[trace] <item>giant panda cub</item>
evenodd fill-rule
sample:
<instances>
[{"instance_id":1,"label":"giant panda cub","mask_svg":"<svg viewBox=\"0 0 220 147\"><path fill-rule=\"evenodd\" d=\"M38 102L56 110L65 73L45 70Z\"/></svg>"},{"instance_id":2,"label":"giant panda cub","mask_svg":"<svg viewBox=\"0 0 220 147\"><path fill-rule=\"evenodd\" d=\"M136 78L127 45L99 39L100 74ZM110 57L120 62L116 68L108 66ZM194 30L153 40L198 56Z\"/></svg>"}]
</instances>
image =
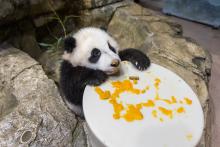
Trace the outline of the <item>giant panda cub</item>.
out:
<instances>
[{"instance_id":1,"label":"giant panda cub","mask_svg":"<svg viewBox=\"0 0 220 147\"><path fill-rule=\"evenodd\" d=\"M83 93L86 85L92 85L96 86L101 84L106 81L109 75L113 75L119 71L120 62L125 60L130 62L139 70L144 70L148 68L150 64L150 60L145 54L138 50L134 49L126 49L120 50L120 49L117 43L105 30L97 28L89 27L80 30L72 36L65 39L64 44L64 53L62 57L64 61L61 63L60 86L65 98L65 101L69 108L73 110L78 116L83 116L82 101Z\"/></svg>"}]
</instances>

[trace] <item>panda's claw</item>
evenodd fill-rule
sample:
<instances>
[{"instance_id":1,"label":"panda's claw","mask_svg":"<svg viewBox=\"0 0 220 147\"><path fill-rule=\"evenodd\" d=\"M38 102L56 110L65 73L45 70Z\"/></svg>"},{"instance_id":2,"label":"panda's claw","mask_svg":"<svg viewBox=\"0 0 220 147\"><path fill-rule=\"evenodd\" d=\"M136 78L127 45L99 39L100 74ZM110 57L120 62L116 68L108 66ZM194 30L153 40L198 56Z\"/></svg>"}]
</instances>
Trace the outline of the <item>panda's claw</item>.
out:
<instances>
[{"instance_id":1,"label":"panda's claw","mask_svg":"<svg viewBox=\"0 0 220 147\"><path fill-rule=\"evenodd\" d=\"M138 60L140 61L136 61L134 65L138 70L142 71L146 70L149 66L149 64L145 61L144 61Z\"/></svg>"}]
</instances>

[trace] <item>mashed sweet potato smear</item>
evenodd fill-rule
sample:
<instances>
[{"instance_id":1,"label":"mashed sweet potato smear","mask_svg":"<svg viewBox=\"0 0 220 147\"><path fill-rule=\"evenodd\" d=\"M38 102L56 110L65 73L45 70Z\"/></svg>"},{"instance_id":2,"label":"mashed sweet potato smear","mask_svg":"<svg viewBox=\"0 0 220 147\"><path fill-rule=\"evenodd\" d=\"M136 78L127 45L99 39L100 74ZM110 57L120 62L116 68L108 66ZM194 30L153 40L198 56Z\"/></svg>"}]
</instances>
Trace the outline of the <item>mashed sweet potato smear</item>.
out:
<instances>
[{"instance_id":1,"label":"mashed sweet potato smear","mask_svg":"<svg viewBox=\"0 0 220 147\"><path fill-rule=\"evenodd\" d=\"M158 77L157 79L156 77L154 85L157 90L159 89L159 85L161 81Z\"/></svg>"},{"instance_id":2,"label":"mashed sweet potato smear","mask_svg":"<svg viewBox=\"0 0 220 147\"><path fill-rule=\"evenodd\" d=\"M190 99L186 97L185 99L184 97L185 102L187 103L185 104L191 105L192 104L192 100L190 100Z\"/></svg>"},{"instance_id":3,"label":"mashed sweet potato smear","mask_svg":"<svg viewBox=\"0 0 220 147\"><path fill-rule=\"evenodd\" d=\"M154 81L154 87L156 92L154 98L150 99L149 98L145 101L135 104L125 104L121 102L119 102L121 94L127 92L133 94L135 99L136 98L137 98L139 94L142 97L148 94L147 92L150 88L148 85L144 87L146 88L141 89L135 88L135 84L136 86L138 84L137 80L132 80L126 79L122 81L117 81L111 82L111 84L114 89L111 93L109 90L103 90L99 87L95 87L95 90L101 100L105 100L107 101L112 105L113 109L113 118L117 120L119 119L123 119L128 122L131 122L141 120L145 117L144 116L141 110L144 109L149 109L153 118L157 119L161 122L165 121L167 116L167 118L172 118L177 114L182 114L186 112L184 105L190 105L192 104L192 100L186 97L182 99L177 101L177 99L174 95L169 98L161 98L159 94L159 89L161 81L158 77ZM171 105L175 107L173 108L168 106ZM160 106L162 102L163 106ZM176 107L174 105L178 104Z\"/></svg>"},{"instance_id":4,"label":"mashed sweet potato smear","mask_svg":"<svg viewBox=\"0 0 220 147\"><path fill-rule=\"evenodd\" d=\"M95 91L99 94L100 98L100 99L104 100L105 99L109 99L110 97L110 91L103 91L101 88L97 87L96 86Z\"/></svg>"},{"instance_id":5,"label":"mashed sweet potato smear","mask_svg":"<svg viewBox=\"0 0 220 147\"><path fill-rule=\"evenodd\" d=\"M123 116L124 119L129 122L136 120L142 120L143 119L143 115L140 110L141 109L136 106L132 105L128 105L128 107L125 114Z\"/></svg>"},{"instance_id":6,"label":"mashed sweet potato smear","mask_svg":"<svg viewBox=\"0 0 220 147\"><path fill-rule=\"evenodd\" d=\"M177 113L184 113L185 112L185 108L184 107L180 107L177 109Z\"/></svg>"},{"instance_id":7,"label":"mashed sweet potato smear","mask_svg":"<svg viewBox=\"0 0 220 147\"><path fill-rule=\"evenodd\" d=\"M163 114L170 117L171 119L173 116L173 111L165 108L163 107L158 107L158 108L161 112Z\"/></svg>"},{"instance_id":8,"label":"mashed sweet potato smear","mask_svg":"<svg viewBox=\"0 0 220 147\"><path fill-rule=\"evenodd\" d=\"M143 106L148 107L154 107L155 105L154 101L153 100L149 100L145 103L143 103Z\"/></svg>"}]
</instances>

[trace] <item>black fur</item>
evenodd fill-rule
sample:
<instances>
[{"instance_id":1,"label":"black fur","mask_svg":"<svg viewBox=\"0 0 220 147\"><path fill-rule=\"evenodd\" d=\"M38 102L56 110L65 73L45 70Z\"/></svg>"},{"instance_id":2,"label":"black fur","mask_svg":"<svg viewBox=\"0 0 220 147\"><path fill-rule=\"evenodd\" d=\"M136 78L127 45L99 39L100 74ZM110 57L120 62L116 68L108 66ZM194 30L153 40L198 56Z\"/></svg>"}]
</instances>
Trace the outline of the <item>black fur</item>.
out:
<instances>
[{"instance_id":1,"label":"black fur","mask_svg":"<svg viewBox=\"0 0 220 147\"><path fill-rule=\"evenodd\" d=\"M96 63L99 59L101 55L101 51L99 49L95 48L91 51L91 55L88 60L92 63Z\"/></svg>"},{"instance_id":2,"label":"black fur","mask_svg":"<svg viewBox=\"0 0 220 147\"><path fill-rule=\"evenodd\" d=\"M64 50L68 52L69 53L71 53L76 46L76 42L75 38L71 37L67 37L64 41Z\"/></svg>"},{"instance_id":3,"label":"black fur","mask_svg":"<svg viewBox=\"0 0 220 147\"><path fill-rule=\"evenodd\" d=\"M119 52L120 59L123 61L128 61L132 63L137 69L142 71L147 69L150 65L150 61L148 57L143 53L140 51L136 49L128 48L130 49L126 49Z\"/></svg>"},{"instance_id":4,"label":"black fur","mask_svg":"<svg viewBox=\"0 0 220 147\"><path fill-rule=\"evenodd\" d=\"M101 26L100 29L106 32L107 32L107 28L105 26Z\"/></svg>"},{"instance_id":5,"label":"black fur","mask_svg":"<svg viewBox=\"0 0 220 147\"><path fill-rule=\"evenodd\" d=\"M108 43L109 49L115 53L116 53L116 51L114 47L113 48L109 42Z\"/></svg>"},{"instance_id":6,"label":"black fur","mask_svg":"<svg viewBox=\"0 0 220 147\"><path fill-rule=\"evenodd\" d=\"M103 71L90 69L85 67L77 66L78 67L73 67L72 64L67 61L64 60L61 65L61 71L60 84L62 91L64 94L66 99L70 102L76 105L82 106L82 103L83 93L86 85L94 85L96 86L101 84L106 81L106 80L108 77Z\"/></svg>"}]
</instances>

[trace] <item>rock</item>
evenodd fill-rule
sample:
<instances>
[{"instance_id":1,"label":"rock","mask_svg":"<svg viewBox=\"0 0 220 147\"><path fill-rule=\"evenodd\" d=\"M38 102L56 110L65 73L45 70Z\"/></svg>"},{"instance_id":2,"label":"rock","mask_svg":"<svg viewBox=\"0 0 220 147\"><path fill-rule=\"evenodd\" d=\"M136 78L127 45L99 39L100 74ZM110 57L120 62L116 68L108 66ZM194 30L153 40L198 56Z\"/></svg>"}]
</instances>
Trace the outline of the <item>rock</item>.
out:
<instances>
[{"instance_id":1,"label":"rock","mask_svg":"<svg viewBox=\"0 0 220 147\"><path fill-rule=\"evenodd\" d=\"M66 3L68 3L62 0L46 0L48 1L42 0L29 0L30 2L30 14L33 16L40 14L49 13L47 12L52 12L54 10L59 10L64 8Z\"/></svg>"},{"instance_id":2,"label":"rock","mask_svg":"<svg viewBox=\"0 0 220 147\"><path fill-rule=\"evenodd\" d=\"M37 60L42 52L39 46L35 36L35 29L33 25L30 21L26 20L22 21L20 21L17 25L17 30L13 31L15 32L10 32L14 34L13 35L8 41L9 42L15 46L15 47L19 48L30 55L32 57Z\"/></svg>"},{"instance_id":3,"label":"rock","mask_svg":"<svg viewBox=\"0 0 220 147\"><path fill-rule=\"evenodd\" d=\"M44 70L49 78L53 79L56 83L59 83L60 73L60 67L62 60L63 49L59 48L55 48L55 45L53 48L49 49L42 54L39 60L39 61L43 67Z\"/></svg>"},{"instance_id":4,"label":"rock","mask_svg":"<svg viewBox=\"0 0 220 147\"><path fill-rule=\"evenodd\" d=\"M81 11L81 16L79 20L81 22L79 22L81 27L92 26L98 27L102 26L103 27L107 27L108 24L111 18L115 11L118 7L122 7L127 5L127 2L119 2L117 3L109 4L109 5L93 9L88 9Z\"/></svg>"},{"instance_id":5,"label":"rock","mask_svg":"<svg viewBox=\"0 0 220 147\"><path fill-rule=\"evenodd\" d=\"M55 0L57 1L51 0L47 1L41 0L10 0L12 1L5 0L1 0L0 3L0 26L6 24L17 21L25 17L29 16L33 16L46 13L51 12L54 10L59 10L63 8L66 3L62 0Z\"/></svg>"},{"instance_id":6,"label":"rock","mask_svg":"<svg viewBox=\"0 0 220 147\"><path fill-rule=\"evenodd\" d=\"M95 8L104 6L114 3L121 1L124 1L122 0L83 0L83 1L85 8L90 9L91 8Z\"/></svg>"},{"instance_id":7,"label":"rock","mask_svg":"<svg viewBox=\"0 0 220 147\"><path fill-rule=\"evenodd\" d=\"M108 30L119 43L122 48L138 48L147 54L150 58L152 62L163 66L173 71L183 78L192 88L199 98L204 111L205 119L205 129L201 140L198 146L209 146L211 137L210 133L213 114L212 109L213 108L208 91L208 84L210 76L211 66L211 58L210 54L197 44L189 39L182 36L182 31L181 26L172 21L165 17L160 15L153 11L142 7L134 3L130 3L130 5L122 8L118 8L114 14L108 27Z\"/></svg>"},{"instance_id":8,"label":"rock","mask_svg":"<svg viewBox=\"0 0 220 147\"><path fill-rule=\"evenodd\" d=\"M65 9L66 12L74 12L70 14L77 14L79 10L92 9L102 7L111 4L119 2L124 0L85 0L77 1L65 0L67 1L61 0L46 0L48 1L42 0L9 0L11 1L5 0L1 0L0 3L0 26L7 24L12 23L28 16L29 17L33 17L50 13L54 13L54 11L63 10Z\"/></svg>"},{"instance_id":9,"label":"rock","mask_svg":"<svg viewBox=\"0 0 220 147\"><path fill-rule=\"evenodd\" d=\"M25 53L12 47L4 45L0 47L0 117L0 146L6 146L10 147L17 146L65 146L69 147L74 145L77 141L82 147L86 146L87 138L85 133L82 128L83 122L78 120L75 116L65 105L54 82L47 78L41 66L34 60Z\"/></svg>"}]
</instances>

